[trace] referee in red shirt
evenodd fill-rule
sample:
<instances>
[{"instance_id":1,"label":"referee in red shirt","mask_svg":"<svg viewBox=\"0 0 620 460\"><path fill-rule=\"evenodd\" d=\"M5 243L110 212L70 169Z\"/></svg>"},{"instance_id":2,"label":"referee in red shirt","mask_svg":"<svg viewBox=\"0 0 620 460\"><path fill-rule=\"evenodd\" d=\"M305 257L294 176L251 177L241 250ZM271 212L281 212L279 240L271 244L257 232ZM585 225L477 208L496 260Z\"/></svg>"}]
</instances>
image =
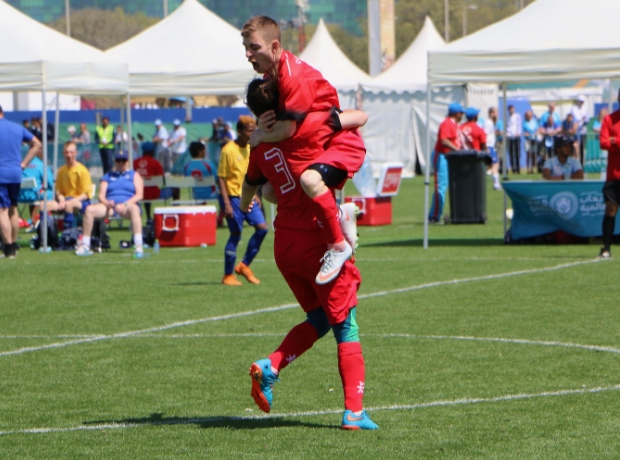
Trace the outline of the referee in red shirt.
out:
<instances>
[{"instance_id":1,"label":"referee in red shirt","mask_svg":"<svg viewBox=\"0 0 620 460\"><path fill-rule=\"evenodd\" d=\"M608 115L603 120L600 135L600 149L608 151L608 160L606 181L603 188L603 193L605 201L605 213L602 226L603 234L603 244L599 256L601 258L611 258L611 252L610 250L615 228L615 222L620 200L620 109ZM618 101L620 104L620 90L618 96Z\"/></svg>"}]
</instances>

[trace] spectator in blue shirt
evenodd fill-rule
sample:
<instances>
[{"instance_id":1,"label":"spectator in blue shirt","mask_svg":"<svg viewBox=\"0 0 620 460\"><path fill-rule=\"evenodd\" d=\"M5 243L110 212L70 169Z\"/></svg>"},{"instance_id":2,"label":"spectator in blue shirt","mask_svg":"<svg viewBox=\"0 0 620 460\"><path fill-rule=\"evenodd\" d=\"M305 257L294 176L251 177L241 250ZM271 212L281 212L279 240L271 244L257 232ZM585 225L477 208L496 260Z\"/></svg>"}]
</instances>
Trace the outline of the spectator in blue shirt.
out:
<instances>
[{"instance_id":1,"label":"spectator in blue shirt","mask_svg":"<svg viewBox=\"0 0 620 460\"><path fill-rule=\"evenodd\" d=\"M554 144L555 136L561 131L560 123L554 121L554 117L547 117L545 124L541 122L539 129L539 133L543 138L543 144L545 155L545 159L549 158L554 155Z\"/></svg>"},{"instance_id":2,"label":"spectator in blue shirt","mask_svg":"<svg viewBox=\"0 0 620 460\"><path fill-rule=\"evenodd\" d=\"M528 174L532 174L537 163L538 149L538 123L530 109L524 113L523 129L522 129L525 140L525 148L527 156L527 170Z\"/></svg>"},{"instance_id":3,"label":"spectator in blue shirt","mask_svg":"<svg viewBox=\"0 0 620 460\"><path fill-rule=\"evenodd\" d=\"M184 167L183 176L190 176L198 178L203 178L212 177L214 180L214 185L217 175L217 169L210 161L205 159L206 155L206 146L200 142L191 142L189 149L190 155L193 159ZM193 199L215 199L217 196L217 189L215 185L210 186L197 187L192 190L193 194Z\"/></svg>"},{"instance_id":4,"label":"spectator in blue shirt","mask_svg":"<svg viewBox=\"0 0 620 460\"><path fill-rule=\"evenodd\" d=\"M18 200L21 185L22 171L30 162L41 147L41 142L22 126L4 119L4 113L0 105L0 233L4 244L3 253L0 257L15 258L17 249L17 237L19 229ZM22 143L30 144L30 150L22 161L21 150Z\"/></svg>"},{"instance_id":5,"label":"spectator in blue shirt","mask_svg":"<svg viewBox=\"0 0 620 460\"><path fill-rule=\"evenodd\" d=\"M561 124L561 120L560 115L556 112L555 111L556 106L554 102L552 102L548 104L548 111L544 113L543 114L540 118L540 125L546 125L547 123L547 119L551 116L556 124L560 125Z\"/></svg>"},{"instance_id":6,"label":"spectator in blue shirt","mask_svg":"<svg viewBox=\"0 0 620 460\"><path fill-rule=\"evenodd\" d=\"M39 211L43 204L35 204L35 202L41 201L45 198L50 202L54 201L54 195L53 191L54 185L52 170L48 165L47 170L47 188L46 193L43 189L44 175L45 167L42 158L42 153L40 150L30 163L22 172L22 179L35 179L35 188L20 189L18 201L21 203L31 203L29 207L30 211L31 219L33 226L39 218Z\"/></svg>"},{"instance_id":7,"label":"spectator in blue shirt","mask_svg":"<svg viewBox=\"0 0 620 460\"><path fill-rule=\"evenodd\" d=\"M563 134L556 137L555 142L556 156L547 159L543 166L543 178L547 180L559 180L584 179L583 169L578 159L572 157L574 138Z\"/></svg>"}]
</instances>

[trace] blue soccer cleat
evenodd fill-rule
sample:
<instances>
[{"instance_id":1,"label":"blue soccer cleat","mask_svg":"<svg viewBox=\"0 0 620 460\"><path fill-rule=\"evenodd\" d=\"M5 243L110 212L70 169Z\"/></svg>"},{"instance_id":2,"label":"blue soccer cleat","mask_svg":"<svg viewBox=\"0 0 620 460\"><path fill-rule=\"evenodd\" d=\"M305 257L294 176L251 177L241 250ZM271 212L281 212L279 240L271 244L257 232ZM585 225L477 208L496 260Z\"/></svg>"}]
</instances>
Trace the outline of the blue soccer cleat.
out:
<instances>
[{"instance_id":1,"label":"blue soccer cleat","mask_svg":"<svg viewBox=\"0 0 620 460\"><path fill-rule=\"evenodd\" d=\"M346 410L343 415L342 429L349 430L376 430L380 427L372 421L364 409L360 415L355 415L354 411Z\"/></svg>"},{"instance_id":2,"label":"blue soccer cleat","mask_svg":"<svg viewBox=\"0 0 620 460\"><path fill-rule=\"evenodd\" d=\"M273 397L272 391L273 385L278 380L278 376L272 371L270 359L266 358L257 361L251 365L249 373L252 379L252 384L251 395L258 406L264 413L269 413L271 408Z\"/></svg>"}]
</instances>

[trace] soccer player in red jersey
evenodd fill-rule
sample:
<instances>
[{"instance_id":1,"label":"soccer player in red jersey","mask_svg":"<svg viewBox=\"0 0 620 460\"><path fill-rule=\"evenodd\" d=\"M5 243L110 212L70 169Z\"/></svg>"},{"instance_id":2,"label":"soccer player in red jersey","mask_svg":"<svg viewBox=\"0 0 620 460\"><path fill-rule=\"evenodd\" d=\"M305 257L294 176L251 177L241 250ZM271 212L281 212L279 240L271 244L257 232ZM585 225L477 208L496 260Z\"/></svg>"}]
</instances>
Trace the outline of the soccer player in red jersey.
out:
<instances>
[{"instance_id":1,"label":"soccer player in red jersey","mask_svg":"<svg viewBox=\"0 0 620 460\"><path fill-rule=\"evenodd\" d=\"M471 107L465 110L465 114L467 122L459 126L459 128L464 137L465 148L478 151L486 151L486 132L477 124L478 118L479 110Z\"/></svg>"},{"instance_id":2,"label":"soccer player in red jersey","mask_svg":"<svg viewBox=\"0 0 620 460\"><path fill-rule=\"evenodd\" d=\"M345 397L345 411L343 415L342 428L352 430L379 428L363 409L363 399L365 380L365 367L356 319L357 293L361 280L360 272L351 261L345 261L337 277L330 284L317 284L314 279L325 243L310 199L300 185L299 175L312 152L312 146L306 148L292 139L276 143L263 143L252 149L239 207L245 210L249 208L259 185L270 182L277 196L278 213L274 222L275 229L274 254L277 265L306 315L307 320L292 328L276 351L266 358L253 363L249 370L252 380L252 396L261 410L270 412L273 400L272 387L278 379L281 370L313 346L314 342L332 330L338 345L338 364ZM248 104L258 115L260 110L253 104L252 97L256 92L248 91ZM311 114L308 116L320 118L322 114Z\"/></svg>"},{"instance_id":3,"label":"soccer player in red jersey","mask_svg":"<svg viewBox=\"0 0 620 460\"><path fill-rule=\"evenodd\" d=\"M259 129L255 131L251 144L256 145L261 142L276 142L291 138L308 115L313 112L327 112L333 107L340 107L336 91L319 72L281 47L279 25L273 20L265 16L258 16L249 20L242 28L243 43L246 51L246 56L256 72L263 73L265 78L277 81L279 96L278 112L283 119L276 120L275 111L268 111L259 118ZM315 159L300 176L300 184L312 201L313 208L322 228L328 248L321 270L315 279L319 283L329 283L338 272L343 263L351 257L355 244L351 248L340 227L340 221L334 195L330 188L337 187L359 170L363 162L365 151L362 139L355 130L343 130L331 140L324 154ZM353 219L353 215L346 217Z\"/></svg>"},{"instance_id":4,"label":"soccer player in red jersey","mask_svg":"<svg viewBox=\"0 0 620 460\"><path fill-rule=\"evenodd\" d=\"M608 151L608 160L606 181L603 188L603 192L605 204L605 212L602 225L603 237L603 246L598 257L607 259L611 257L611 245L615 228L615 223L616 217L620 203L620 110L617 110L612 113L607 115L603 120L600 133L600 149ZM620 104L620 90L617 97Z\"/></svg>"}]
</instances>

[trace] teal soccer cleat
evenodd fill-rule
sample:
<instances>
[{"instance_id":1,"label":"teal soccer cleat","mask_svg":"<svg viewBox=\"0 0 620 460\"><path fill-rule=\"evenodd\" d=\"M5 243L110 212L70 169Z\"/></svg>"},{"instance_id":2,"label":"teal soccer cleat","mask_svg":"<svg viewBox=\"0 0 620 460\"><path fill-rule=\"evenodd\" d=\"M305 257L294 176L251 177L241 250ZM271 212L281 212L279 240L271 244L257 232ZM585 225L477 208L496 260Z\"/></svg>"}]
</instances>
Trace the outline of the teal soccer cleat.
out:
<instances>
[{"instance_id":1,"label":"teal soccer cleat","mask_svg":"<svg viewBox=\"0 0 620 460\"><path fill-rule=\"evenodd\" d=\"M349 430L376 430L380 427L372 421L364 409L361 415L355 415L355 413L347 409L343 414L342 429Z\"/></svg>"},{"instance_id":2,"label":"teal soccer cleat","mask_svg":"<svg viewBox=\"0 0 620 460\"><path fill-rule=\"evenodd\" d=\"M275 382L279 380L277 375L272 371L270 359L266 358L253 363L250 368L250 375L252 379L252 385L251 394L255 402L263 412L269 413L271 408L273 398L272 389Z\"/></svg>"}]
</instances>

